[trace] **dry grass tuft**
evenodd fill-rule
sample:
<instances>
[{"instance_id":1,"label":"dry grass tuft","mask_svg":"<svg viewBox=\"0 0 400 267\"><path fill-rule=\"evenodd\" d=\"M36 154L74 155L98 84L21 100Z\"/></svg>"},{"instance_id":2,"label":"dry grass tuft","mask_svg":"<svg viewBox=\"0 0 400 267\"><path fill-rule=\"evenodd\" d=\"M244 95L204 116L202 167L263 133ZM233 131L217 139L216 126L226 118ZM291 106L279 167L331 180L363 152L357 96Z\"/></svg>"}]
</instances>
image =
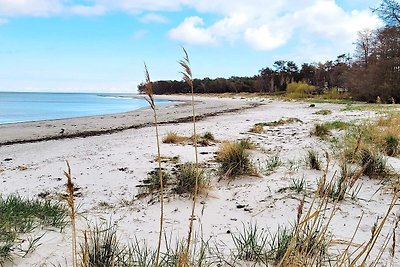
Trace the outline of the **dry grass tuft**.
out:
<instances>
[{"instance_id":1,"label":"dry grass tuft","mask_svg":"<svg viewBox=\"0 0 400 267\"><path fill-rule=\"evenodd\" d=\"M299 119L294 117L290 117L288 118L282 118L276 121L266 122L258 123L254 125L257 126L266 126L273 127L285 125L295 123L302 123L302 120Z\"/></svg>"},{"instance_id":2,"label":"dry grass tuft","mask_svg":"<svg viewBox=\"0 0 400 267\"><path fill-rule=\"evenodd\" d=\"M163 143L172 144L179 144L188 140L188 138L179 135L175 132L171 131L169 131L163 139L162 141Z\"/></svg>"},{"instance_id":3,"label":"dry grass tuft","mask_svg":"<svg viewBox=\"0 0 400 267\"><path fill-rule=\"evenodd\" d=\"M312 114L319 115L324 115L324 116L332 114L332 112L333 111L329 110L323 109L325 110L320 110L316 112L315 112Z\"/></svg>"},{"instance_id":4,"label":"dry grass tuft","mask_svg":"<svg viewBox=\"0 0 400 267\"><path fill-rule=\"evenodd\" d=\"M264 126L260 124L256 124L251 128L250 128L249 132L255 133L259 133L260 134L264 132Z\"/></svg>"},{"instance_id":5,"label":"dry grass tuft","mask_svg":"<svg viewBox=\"0 0 400 267\"><path fill-rule=\"evenodd\" d=\"M223 177L233 178L240 175L256 175L257 173L250 159L250 156L247 150L250 148L248 142L241 140L243 141L229 142L224 142L221 146L217 153L216 160L220 162L220 171Z\"/></svg>"}]
</instances>

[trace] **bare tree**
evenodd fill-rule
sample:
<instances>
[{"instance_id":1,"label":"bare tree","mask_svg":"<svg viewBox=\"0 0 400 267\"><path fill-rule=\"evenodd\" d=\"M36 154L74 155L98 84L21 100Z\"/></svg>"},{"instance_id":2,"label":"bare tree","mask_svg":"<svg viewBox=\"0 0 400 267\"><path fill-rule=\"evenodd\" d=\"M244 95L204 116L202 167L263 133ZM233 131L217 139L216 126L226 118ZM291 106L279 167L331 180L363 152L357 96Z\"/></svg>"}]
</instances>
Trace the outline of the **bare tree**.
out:
<instances>
[{"instance_id":1,"label":"bare tree","mask_svg":"<svg viewBox=\"0 0 400 267\"><path fill-rule=\"evenodd\" d=\"M356 57L362 62L364 67L368 69L369 59L370 57L373 49L373 45L374 35L372 31L367 29L362 31L358 32L358 38L355 44L356 46Z\"/></svg>"},{"instance_id":2,"label":"bare tree","mask_svg":"<svg viewBox=\"0 0 400 267\"><path fill-rule=\"evenodd\" d=\"M389 25L393 26L400 25L400 4L398 1L394 0L383 0L380 6L376 8L373 8L373 12L375 12Z\"/></svg>"}]
</instances>

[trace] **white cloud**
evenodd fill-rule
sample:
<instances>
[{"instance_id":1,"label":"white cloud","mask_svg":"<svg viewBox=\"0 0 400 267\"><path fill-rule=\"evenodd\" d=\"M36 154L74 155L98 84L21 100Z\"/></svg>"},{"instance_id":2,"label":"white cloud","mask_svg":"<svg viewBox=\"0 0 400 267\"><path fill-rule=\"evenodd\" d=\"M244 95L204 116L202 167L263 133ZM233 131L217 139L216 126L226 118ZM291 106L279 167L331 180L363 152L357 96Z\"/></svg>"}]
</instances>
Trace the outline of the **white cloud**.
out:
<instances>
[{"instance_id":1,"label":"white cloud","mask_svg":"<svg viewBox=\"0 0 400 267\"><path fill-rule=\"evenodd\" d=\"M166 17L161 15L167 12L182 12L186 10L195 10L201 15L186 17L183 21L168 32L168 36L172 39L189 44L206 45L227 42L244 41L252 47L259 50L269 50L277 48L292 40L294 36L312 40L321 38L334 42L342 42L348 45L354 42L357 32L365 28L374 29L382 25L376 15L371 13L366 3L364 9L356 9L360 4L352 4L350 10L343 7L349 7L350 0L337 1L333 0L282 0L278 1L242 0L92 0L83 1L72 0L0 0L0 17L9 18L15 16L49 16L63 14L69 14L85 16L101 15L108 12L119 11L139 16L139 20L144 23L164 23L168 21ZM206 17L211 17L214 21L204 21ZM367 0L369 4L373 0ZM85 5L81 2L90 3Z\"/></svg>"},{"instance_id":2,"label":"white cloud","mask_svg":"<svg viewBox=\"0 0 400 267\"><path fill-rule=\"evenodd\" d=\"M357 33L359 31L365 28L376 28L381 25L380 20L368 10L359 11L355 10L347 13L332 0L320 0L310 6L298 11L293 14L291 23L298 25L297 28L304 31L311 36L316 34L319 36L334 40L339 39L343 41L353 40Z\"/></svg>"},{"instance_id":3,"label":"white cloud","mask_svg":"<svg viewBox=\"0 0 400 267\"><path fill-rule=\"evenodd\" d=\"M159 23L163 24L168 22L168 19L166 17L153 13L149 13L143 16L139 19L142 23Z\"/></svg>"},{"instance_id":4,"label":"white cloud","mask_svg":"<svg viewBox=\"0 0 400 267\"><path fill-rule=\"evenodd\" d=\"M5 16L46 16L59 13L63 10L64 7L60 0L0 0L0 15Z\"/></svg>"},{"instance_id":5,"label":"white cloud","mask_svg":"<svg viewBox=\"0 0 400 267\"><path fill-rule=\"evenodd\" d=\"M170 38L182 41L187 44L198 44L196 45L212 44L216 42L214 38L206 28L200 27L205 24L202 18L195 16L193 17L188 17L177 27L171 30L169 33Z\"/></svg>"},{"instance_id":6,"label":"white cloud","mask_svg":"<svg viewBox=\"0 0 400 267\"><path fill-rule=\"evenodd\" d=\"M280 29L271 30L268 25L263 25L257 28L248 28L244 33L244 37L245 41L249 43L254 49L259 50L272 50L279 47L283 45L289 40L290 34L285 32L284 30Z\"/></svg>"},{"instance_id":7,"label":"white cloud","mask_svg":"<svg viewBox=\"0 0 400 267\"><path fill-rule=\"evenodd\" d=\"M0 15L8 17L23 16L32 16L36 17L47 16L52 16L62 14L69 14L85 16L100 15L104 14L107 10L106 6L97 5L89 5L73 4L73 2L68 0L0 0ZM70 5L65 4L70 2Z\"/></svg>"},{"instance_id":8,"label":"white cloud","mask_svg":"<svg viewBox=\"0 0 400 267\"><path fill-rule=\"evenodd\" d=\"M249 1L233 0L229 1L225 0L202 0L191 3L198 11L211 12L224 15L221 19L208 27L203 27L204 21L198 16L196 22L201 20L201 24L197 25L191 21L184 21L174 29L170 31L170 36L183 42L198 44L206 44L210 42L197 42L198 35L193 34L196 30L203 35L207 35L208 39L212 39L213 43L225 40L236 40L241 38L256 50L271 50L284 45L292 39L294 35L313 40L323 39L335 42L343 42L349 47L356 38L357 32L365 28L374 29L382 25L376 14L372 14L368 7L363 10L346 11L333 0L316 0L292 1L288 0L276 1L272 4L268 1L247 0Z\"/></svg>"}]
</instances>

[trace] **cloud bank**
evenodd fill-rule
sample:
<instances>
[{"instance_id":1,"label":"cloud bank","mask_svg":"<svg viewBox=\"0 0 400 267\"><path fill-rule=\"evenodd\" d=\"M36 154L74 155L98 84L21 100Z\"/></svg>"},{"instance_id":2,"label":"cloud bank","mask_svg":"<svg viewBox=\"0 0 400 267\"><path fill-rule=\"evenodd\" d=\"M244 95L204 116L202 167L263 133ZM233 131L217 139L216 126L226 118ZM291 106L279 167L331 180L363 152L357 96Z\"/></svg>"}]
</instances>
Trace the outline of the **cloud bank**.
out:
<instances>
[{"instance_id":1,"label":"cloud bank","mask_svg":"<svg viewBox=\"0 0 400 267\"><path fill-rule=\"evenodd\" d=\"M365 29L374 29L382 25L377 16L367 7L361 10L345 10L333 0L283 0L279 1L239 0L102 0L89 0L84 2L69 0L0 0L0 20L0 24L4 24L14 17L23 16L55 16L63 14L82 16L98 16L114 11L123 12L138 16L139 21L143 23L169 23L167 15L159 15L167 13L172 16L176 12L183 14L188 10L194 10L196 14L185 17L168 31L167 36L171 39L184 44L205 46L210 45L220 45L226 42L232 43L241 42L256 50L274 50L294 41L307 43L309 39L322 38L328 41L338 41L348 46L354 42L358 31Z\"/></svg>"}]
</instances>

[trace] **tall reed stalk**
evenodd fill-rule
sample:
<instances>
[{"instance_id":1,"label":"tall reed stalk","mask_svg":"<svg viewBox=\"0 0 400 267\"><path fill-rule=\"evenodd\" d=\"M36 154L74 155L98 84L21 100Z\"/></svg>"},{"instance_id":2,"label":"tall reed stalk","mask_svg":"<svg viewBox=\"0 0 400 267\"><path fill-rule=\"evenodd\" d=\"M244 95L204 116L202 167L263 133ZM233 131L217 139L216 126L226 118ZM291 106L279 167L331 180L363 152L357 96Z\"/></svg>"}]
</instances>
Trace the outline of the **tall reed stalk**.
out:
<instances>
[{"instance_id":1,"label":"tall reed stalk","mask_svg":"<svg viewBox=\"0 0 400 267\"><path fill-rule=\"evenodd\" d=\"M72 181L72 178L71 169L68 161L66 161L67 167L67 171L64 171L64 175L66 176L67 180L66 189L68 196L67 200L69 208L70 208L70 216L72 228L72 255L73 267L78 267L77 254L77 244L76 223L76 215L74 199L74 185Z\"/></svg>"},{"instance_id":2,"label":"tall reed stalk","mask_svg":"<svg viewBox=\"0 0 400 267\"><path fill-rule=\"evenodd\" d=\"M158 125L157 114L153 94L153 87L148 70L146 64L144 64L145 70L145 79L146 81L145 86L147 98L146 99L150 106L153 111L154 122L155 126L156 137L158 166L158 170L160 186L159 192L160 202L160 214L159 235L157 248L156 259L156 266L159 266L159 262L161 245L164 217L164 206L163 177L163 173L161 167L161 162L160 143L159 138Z\"/></svg>"},{"instance_id":3,"label":"tall reed stalk","mask_svg":"<svg viewBox=\"0 0 400 267\"><path fill-rule=\"evenodd\" d=\"M186 48L182 47L184 54L183 59L178 61L178 62L184 70L180 72L182 75L184 80L189 86L191 90L192 109L193 125L193 139L195 154L195 175L196 173L195 186L193 196L193 202L191 214L190 219L189 229L185 253L184 257L186 260L188 259L191 240L193 228L193 223L195 215L195 211L198 194L199 172L198 153L198 149L196 127L195 101L194 100L194 89L193 80L189 57Z\"/></svg>"}]
</instances>

